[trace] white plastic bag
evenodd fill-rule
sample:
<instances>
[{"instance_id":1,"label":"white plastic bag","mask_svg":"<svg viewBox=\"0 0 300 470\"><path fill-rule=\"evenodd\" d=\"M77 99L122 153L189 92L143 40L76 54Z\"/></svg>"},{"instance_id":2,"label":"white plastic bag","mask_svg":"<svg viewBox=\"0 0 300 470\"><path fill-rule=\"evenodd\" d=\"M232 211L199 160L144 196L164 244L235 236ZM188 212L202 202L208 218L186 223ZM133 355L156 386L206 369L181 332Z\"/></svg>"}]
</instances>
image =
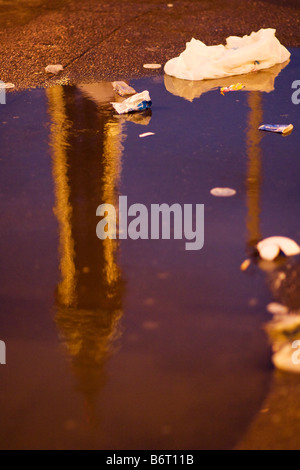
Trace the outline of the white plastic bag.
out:
<instances>
[{"instance_id":1,"label":"white plastic bag","mask_svg":"<svg viewBox=\"0 0 300 470\"><path fill-rule=\"evenodd\" d=\"M200 41L193 39L187 44L186 49L179 57L169 60L165 66L165 73L171 76L187 80L198 80L213 79L237 75L246 74L255 71L266 69L278 64L286 62L290 57L290 53L279 41L275 35L277 30L273 29L262 29L256 33L254 31L250 36L238 37L228 37L226 46L221 45L215 46L207 46Z\"/></svg>"},{"instance_id":2,"label":"white plastic bag","mask_svg":"<svg viewBox=\"0 0 300 470\"><path fill-rule=\"evenodd\" d=\"M150 108L152 104L152 102L148 91L146 89L143 93L136 94L120 103L116 102L111 103L114 108L120 115L129 113L134 112L140 112Z\"/></svg>"},{"instance_id":3,"label":"white plastic bag","mask_svg":"<svg viewBox=\"0 0 300 470\"><path fill-rule=\"evenodd\" d=\"M167 91L176 96L179 96L189 101L193 101L195 99L208 92L219 89L223 87L228 87L239 80L245 87L240 92L249 91L257 91L269 93L275 90L275 81L283 69L287 66L287 61L283 64L278 64L268 69L263 70L256 73L252 73L238 76L238 78L229 77L216 79L197 81L193 81L183 80L167 75L164 76L164 81Z\"/></svg>"}]
</instances>

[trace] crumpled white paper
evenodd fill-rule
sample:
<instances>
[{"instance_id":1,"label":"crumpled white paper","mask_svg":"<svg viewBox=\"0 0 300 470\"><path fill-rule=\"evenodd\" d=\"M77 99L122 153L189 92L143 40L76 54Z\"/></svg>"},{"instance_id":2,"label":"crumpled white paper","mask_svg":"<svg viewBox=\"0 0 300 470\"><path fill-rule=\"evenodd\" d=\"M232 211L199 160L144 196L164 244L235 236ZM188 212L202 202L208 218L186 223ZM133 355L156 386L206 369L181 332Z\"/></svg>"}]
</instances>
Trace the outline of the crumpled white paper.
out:
<instances>
[{"instance_id":1,"label":"crumpled white paper","mask_svg":"<svg viewBox=\"0 0 300 470\"><path fill-rule=\"evenodd\" d=\"M120 103L118 102L113 102L111 103L114 108L120 115L129 113L134 112L138 112L143 111L150 108L152 104L151 98L149 93L150 92L146 90L141 93L136 94L127 99Z\"/></svg>"},{"instance_id":2,"label":"crumpled white paper","mask_svg":"<svg viewBox=\"0 0 300 470\"><path fill-rule=\"evenodd\" d=\"M250 36L238 37L228 37L226 45L207 46L201 41L194 39L187 43L186 50L178 57L167 62L164 69L166 74L178 78L188 80L200 80L221 78L231 76L245 74L255 71L266 69L278 64L284 63L290 58L291 54L279 41L276 37L276 29L261 29L259 32L253 32Z\"/></svg>"}]
</instances>

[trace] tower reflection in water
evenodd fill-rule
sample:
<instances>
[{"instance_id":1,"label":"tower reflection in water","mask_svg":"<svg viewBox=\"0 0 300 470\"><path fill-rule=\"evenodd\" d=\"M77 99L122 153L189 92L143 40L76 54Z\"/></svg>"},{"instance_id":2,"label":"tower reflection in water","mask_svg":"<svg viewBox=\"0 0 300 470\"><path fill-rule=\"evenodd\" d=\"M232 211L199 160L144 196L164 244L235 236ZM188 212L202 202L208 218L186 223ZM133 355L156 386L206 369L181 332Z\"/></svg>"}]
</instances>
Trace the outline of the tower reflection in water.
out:
<instances>
[{"instance_id":1,"label":"tower reflection in water","mask_svg":"<svg viewBox=\"0 0 300 470\"><path fill-rule=\"evenodd\" d=\"M299 424L299 411L300 407L299 388L300 384L299 375L288 374L278 371L274 371L274 375L270 390L262 407L262 412L257 415L238 448L248 450L294 449L296 437L294 430ZM247 225L248 247L251 252L259 240L263 239L263 234L261 230L261 196L263 176L263 166L262 162L263 152L261 144L264 134L256 131L263 118L263 107L262 94L253 91L249 96L248 102L250 110L249 115L246 141L248 158L247 189ZM300 305L300 256L292 258L284 259L271 263L260 260L258 266L265 274L268 286L274 301L287 306L292 310L299 311ZM269 322L266 326L270 336L270 345L276 346L276 335L272 338L272 325L276 323L276 319ZM299 336L293 337L297 330L291 332L289 336L287 327L285 340L291 344ZM283 328L281 342L285 334Z\"/></svg>"},{"instance_id":2,"label":"tower reflection in water","mask_svg":"<svg viewBox=\"0 0 300 470\"><path fill-rule=\"evenodd\" d=\"M275 90L275 82L280 73L289 63L289 61L257 73L253 73L236 77L230 77L212 80L194 81L181 80L165 75L165 86L168 91L175 96L179 96L191 102L196 99L200 98L204 94L223 87L227 87L231 85L236 81L243 83L244 88L240 93L248 92L248 104L249 110L246 135L247 158L248 156L247 167L246 185L247 193L247 218L246 223L248 248L252 254L254 246L262 239L260 227L261 204L262 168L262 155L261 142L263 137L262 133L258 132L258 128L263 121L263 93L269 93Z\"/></svg>"},{"instance_id":3,"label":"tower reflection in water","mask_svg":"<svg viewBox=\"0 0 300 470\"><path fill-rule=\"evenodd\" d=\"M247 136L246 142L247 144L248 166L247 179L247 218L246 222L249 248L252 250L262 238L260 226L261 204L262 167L262 152L261 147L262 133L258 132L258 128L263 121L263 116L262 97L260 92L250 92L248 99L248 104L250 109L248 121Z\"/></svg>"},{"instance_id":4,"label":"tower reflection in water","mask_svg":"<svg viewBox=\"0 0 300 470\"><path fill-rule=\"evenodd\" d=\"M96 104L84 94L86 90L73 87L54 87L47 90L51 126L51 142L56 203L54 211L59 224L61 281L57 288L56 297L57 303L55 320L63 343L66 347L76 381L76 388L83 395L89 423L96 425L96 403L99 392L106 382L105 363L116 345L116 339L121 335L122 302L124 286L121 271L117 263L118 241L111 240L100 241L96 236L96 226L99 221L96 217L96 208L103 202L116 205L121 172L122 143L123 135L121 122L116 120L103 110L99 110ZM102 84L94 87L92 91L104 103L112 99L112 88L110 84Z\"/></svg>"}]
</instances>

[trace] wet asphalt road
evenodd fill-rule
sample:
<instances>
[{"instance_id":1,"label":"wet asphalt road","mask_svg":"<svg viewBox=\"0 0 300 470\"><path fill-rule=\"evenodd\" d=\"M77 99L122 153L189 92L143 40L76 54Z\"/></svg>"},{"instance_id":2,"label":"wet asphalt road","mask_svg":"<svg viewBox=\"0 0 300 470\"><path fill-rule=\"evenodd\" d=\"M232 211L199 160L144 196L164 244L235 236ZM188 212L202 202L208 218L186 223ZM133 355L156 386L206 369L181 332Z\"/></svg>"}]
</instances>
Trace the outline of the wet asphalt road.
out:
<instances>
[{"instance_id":1,"label":"wet asphalt road","mask_svg":"<svg viewBox=\"0 0 300 470\"><path fill-rule=\"evenodd\" d=\"M142 2L135 0L124 2L117 0L0 0L0 23L1 53L0 76L1 80L13 82L18 89L39 86L47 86L52 83L70 83L74 84L104 80L149 76L154 72L147 72L142 68L145 62L155 62L164 63L184 50L186 44L193 36L209 44L218 44L230 35L241 35L248 34L263 27L275 27L282 43L288 47L300 46L300 5L296 0L266 0L262 1L214 0L173 1L173 8L168 6L167 1L149 0ZM59 79L47 76L44 71L45 66L52 63L61 63L66 69Z\"/></svg>"}]
</instances>

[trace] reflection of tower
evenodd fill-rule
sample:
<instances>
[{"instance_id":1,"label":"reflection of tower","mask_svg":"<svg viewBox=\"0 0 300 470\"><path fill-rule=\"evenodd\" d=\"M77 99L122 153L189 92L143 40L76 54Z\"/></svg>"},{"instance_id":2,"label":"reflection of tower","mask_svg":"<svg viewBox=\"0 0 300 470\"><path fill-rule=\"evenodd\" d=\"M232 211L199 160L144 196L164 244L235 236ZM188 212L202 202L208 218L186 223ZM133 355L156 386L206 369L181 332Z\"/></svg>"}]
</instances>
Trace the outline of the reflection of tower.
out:
<instances>
[{"instance_id":1,"label":"reflection of tower","mask_svg":"<svg viewBox=\"0 0 300 470\"><path fill-rule=\"evenodd\" d=\"M247 219L248 242L251 247L255 246L261 238L260 223L260 194L262 179L262 154L260 146L262 135L258 132L258 128L261 124L263 116L263 112L260 92L251 92L249 95L249 104L250 110L247 134L248 173L247 176L247 206L248 210Z\"/></svg>"},{"instance_id":2,"label":"reflection of tower","mask_svg":"<svg viewBox=\"0 0 300 470\"><path fill-rule=\"evenodd\" d=\"M113 342L119 334L119 321L122 315L122 300L123 286L120 270L116 262L118 244L116 240L106 240L102 242L96 237L96 226L99 221L96 217L96 210L99 204L105 203L116 204L118 187L121 169L122 142L122 124L110 120L109 116L100 113L94 103L84 97L78 89L70 87L55 87L48 89L49 111L52 120L51 133L51 143L53 159L53 171L56 199L55 213L58 219L60 236L60 262L61 280L57 292L57 307L56 322L71 359L72 370L76 378L79 390L84 396L90 420L94 418L97 395L105 382L104 365L112 348Z\"/></svg>"},{"instance_id":3,"label":"reflection of tower","mask_svg":"<svg viewBox=\"0 0 300 470\"><path fill-rule=\"evenodd\" d=\"M262 408L262 412L258 414L239 447L244 450L286 450L299 448L299 435L295 430L299 429L300 421L297 415L300 409L299 388L299 376L279 373L275 373L268 395ZM263 121L263 112L260 93L254 92L249 97L249 105L251 109L249 116L249 125L247 134L248 164L247 202L248 206L247 227L249 244L253 247L262 238L260 228L260 194L262 179L262 152L260 145L263 135L257 129ZM300 268L299 257L288 260L283 260L276 263L260 262L259 266L266 272L267 282L274 300L293 309L298 310L300 306ZM272 333L271 322L268 329ZM288 335L285 339L288 343Z\"/></svg>"}]
</instances>

